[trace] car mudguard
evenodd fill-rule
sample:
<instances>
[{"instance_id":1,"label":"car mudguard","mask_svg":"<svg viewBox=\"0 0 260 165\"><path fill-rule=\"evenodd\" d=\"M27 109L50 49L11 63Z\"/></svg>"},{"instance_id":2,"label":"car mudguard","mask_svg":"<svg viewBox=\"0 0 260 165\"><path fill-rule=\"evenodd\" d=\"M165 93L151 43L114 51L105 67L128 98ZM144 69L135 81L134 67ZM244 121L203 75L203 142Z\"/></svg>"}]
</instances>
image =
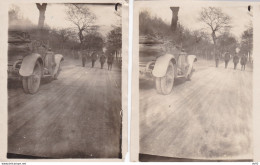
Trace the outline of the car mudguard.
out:
<instances>
[{"instance_id":1,"label":"car mudguard","mask_svg":"<svg viewBox=\"0 0 260 165\"><path fill-rule=\"evenodd\" d=\"M59 68L61 61L63 61L64 60L63 55L59 54L55 54L55 57L54 55L56 65L53 73L55 75L57 72Z\"/></svg>"},{"instance_id":2,"label":"car mudguard","mask_svg":"<svg viewBox=\"0 0 260 165\"><path fill-rule=\"evenodd\" d=\"M173 60L173 64L176 64L176 61L174 55L170 54L166 54L162 56L161 56L158 58L157 59L155 63L154 68L152 72L153 76L156 77L161 77L165 76L168 66L169 62Z\"/></svg>"},{"instance_id":3,"label":"car mudguard","mask_svg":"<svg viewBox=\"0 0 260 165\"><path fill-rule=\"evenodd\" d=\"M28 76L32 75L35 65L38 59L40 63L43 64L43 61L41 55L36 53L32 53L32 54L25 56L23 59L20 70L19 69L19 73L20 75L25 77Z\"/></svg>"},{"instance_id":4,"label":"car mudguard","mask_svg":"<svg viewBox=\"0 0 260 165\"><path fill-rule=\"evenodd\" d=\"M197 60L196 55L188 55L187 58L187 62L189 66L188 71L186 73L185 77L186 77L191 73L193 66L194 62L198 61Z\"/></svg>"}]
</instances>

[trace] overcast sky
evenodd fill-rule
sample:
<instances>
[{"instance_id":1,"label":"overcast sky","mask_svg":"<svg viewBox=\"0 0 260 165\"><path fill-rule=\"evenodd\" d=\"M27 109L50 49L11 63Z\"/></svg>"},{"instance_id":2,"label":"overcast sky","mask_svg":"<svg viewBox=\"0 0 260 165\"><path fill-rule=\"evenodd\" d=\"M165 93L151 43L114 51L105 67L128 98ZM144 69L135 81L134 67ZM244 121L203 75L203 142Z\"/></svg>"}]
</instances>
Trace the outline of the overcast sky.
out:
<instances>
[{"instance_id":1,"label":"overcast sky","mask_svg":"<svg viewBox=\"0 0 260 165\"><path fill-rule=\"evenodd\" d=\"M114 14L114 5L89 5L88 3L88 6L91 11L91 12L95 14L97 19L96 20L95 25L96 25L100 26L99 31L101 34L105 35L113 28L110 26L117 24L120 18ZM50 27L55 28L61 28L74 27L74 25L70 22L66 20L66 6L63 4L48 4L47 7L45 15L45 23L49 25ZM38 24L39 12L35 4L33 3L29 3L27 4L16 4L14 5L19 7L24 18L27 18L32 21L32 23L37 24Z\"/></svg>"},{"instance_id":2,"label":"overcast sky","mask_svg":"<svg viewBox=\"0 0 260 165\"><path fill-rule=\"evenodd\" d=\"M240 38L244 30L246 30L248 26L251 19L252 19L249 15L248 13L247 6L240 6L238 7L221 7L222 11L230 16L232 20L231 25L232 26L231 33L235 35L238 39ZM202 23L198 21L199 15L202 8L201 6L192 6L187 7L183 6L180 6L179 15L179 22L187 28L193 30L198 30L207 27ZM165 22L170 24L171 22L172 13L171 12L170 7L161 7L159 8L155 6L149 6L149 8L144 8L140 11L145 10L150 11L150 13L154 16L156 16L162 18Z\"/></svg>"}]
</instances>

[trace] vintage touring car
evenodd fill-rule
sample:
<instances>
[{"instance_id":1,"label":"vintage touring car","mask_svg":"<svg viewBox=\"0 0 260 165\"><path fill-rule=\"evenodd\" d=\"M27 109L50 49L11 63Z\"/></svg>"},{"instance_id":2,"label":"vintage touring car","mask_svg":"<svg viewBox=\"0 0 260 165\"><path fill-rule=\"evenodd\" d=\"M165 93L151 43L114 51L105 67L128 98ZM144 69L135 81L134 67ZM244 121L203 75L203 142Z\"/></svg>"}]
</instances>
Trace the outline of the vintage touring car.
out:
<instances>
[{"instance_id":1,"label":"vintage touring car","mask_svg":"<svg viewBox=\"0 0 260 165\"><path fill-rule=\"evenodd\" d=\"M197 59L195 55L189 55L183 51L178 49L173 46L169 48L165 43L159 40L152 37L140 36L139 39L139 74L141 79L153 79L155 82L156 89L159 94L165 95L170 94L173 88L174 79L179 78L184 78L187 80L191 80L192 75L195 70L193 67Z\"/></svg>"},{"instance_id":2,"label":"vintage touring car","mask_svg":"<svg viewBox=\"0 0 260 165\"><path fill-rule=\"evenodd\" d=\"M47 77L57 79L58 76L61 70L61 63L64 59L61 54L54 54L43 41L31 41L30 36L27 32L15 31L9 31L8 38L8 79L18 79L22 81L23 88L25 93L33 94L37 92L40 86L41 79Z\"/></svg>"}]
</instances>

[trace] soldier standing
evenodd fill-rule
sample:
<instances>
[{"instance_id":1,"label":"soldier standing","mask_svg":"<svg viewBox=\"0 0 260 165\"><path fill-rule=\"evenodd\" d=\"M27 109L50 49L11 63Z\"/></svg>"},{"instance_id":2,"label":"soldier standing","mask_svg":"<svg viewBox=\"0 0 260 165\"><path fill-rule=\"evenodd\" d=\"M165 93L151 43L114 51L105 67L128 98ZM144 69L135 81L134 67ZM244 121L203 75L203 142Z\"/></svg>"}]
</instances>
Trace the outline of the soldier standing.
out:
<instances>
[{"instance_id":1,"label":"soldier standing","mask_svg":"<svg viewBox=\"0 0 260 165\"><path fill-rule=\"evenodd\" d=\"M224 55L225 64L225 68L227 68L230 58L230 54L228 50Z\"/></svg>"},{"instance_id":2,"label":"soldier standing","mask_svg":"<svg viewBox=\"0 0 260 165\"><path fill-rule=\"evenodd\" d=\"M245 66L247 62L247 58L245 54L241 57L240 63L241 65L241 70L245 70Z\"/></svg>"},{"instance_id":3,"label":"soldier standing","mask_svg":"<svg viewBox=\"0 0 260 165\"><path fill-rule=\"evenodd\" d=\"M236 53L233 58L234 68L235 70L237 66L237 65L239 61L239 57L238 57L237 53Z\"/></svg>"},{"instance_id":4,"label":"soldier standing","mask_svg":"<svg viewBox=\"0 0 260 165\"><path fill-rule=\"evenodd\" d=\"M101 69L103 69L103 66L105 62L106 58L106 57L103 52L102 55L100 57Z\"/></svg>"},{"instance_id":5,"label":"soldier standing","mask_svg":"<svg viewBox=\"0 0 260 165\"><path fill-rule=\"evenodd\" d=\"M91 56L92 64L92 69L94 67L95 63L95 62L97 59L97 53L94 51Z\"/></svg>"},{"instance_id":6,"label":"soldier standing","mask_svg":"<svg viewBox=\"0 0 260 165\"><path fill-rule=\"evenodd\" d=\"M112 53L111 52L109 56L108 54L107 65L108 63L108 70L112 70L112 66L114 59L114 57Z\"/></svg>"}]
</instances>

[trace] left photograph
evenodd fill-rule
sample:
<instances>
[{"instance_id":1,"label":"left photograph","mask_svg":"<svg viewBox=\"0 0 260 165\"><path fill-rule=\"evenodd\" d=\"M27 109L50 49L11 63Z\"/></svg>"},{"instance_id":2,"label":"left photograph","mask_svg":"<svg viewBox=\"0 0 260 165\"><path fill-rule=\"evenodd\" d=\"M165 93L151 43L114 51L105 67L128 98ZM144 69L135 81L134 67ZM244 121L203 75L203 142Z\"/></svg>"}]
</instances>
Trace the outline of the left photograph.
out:
<instances>
[{"instance_id":1,"label":"left photograph","mask_svg":"<svg viewBox=\"0 0 260 165\"><path fill-rule=\"evenodd\" d=\"M80 3L16 3L9 5L8 36L8 127L7 158L51 159L74 158L122 158L122 118L123 114L122 107L122 26L122 5L111 3L102 4Z\"/></svg>"}]
</instances>

